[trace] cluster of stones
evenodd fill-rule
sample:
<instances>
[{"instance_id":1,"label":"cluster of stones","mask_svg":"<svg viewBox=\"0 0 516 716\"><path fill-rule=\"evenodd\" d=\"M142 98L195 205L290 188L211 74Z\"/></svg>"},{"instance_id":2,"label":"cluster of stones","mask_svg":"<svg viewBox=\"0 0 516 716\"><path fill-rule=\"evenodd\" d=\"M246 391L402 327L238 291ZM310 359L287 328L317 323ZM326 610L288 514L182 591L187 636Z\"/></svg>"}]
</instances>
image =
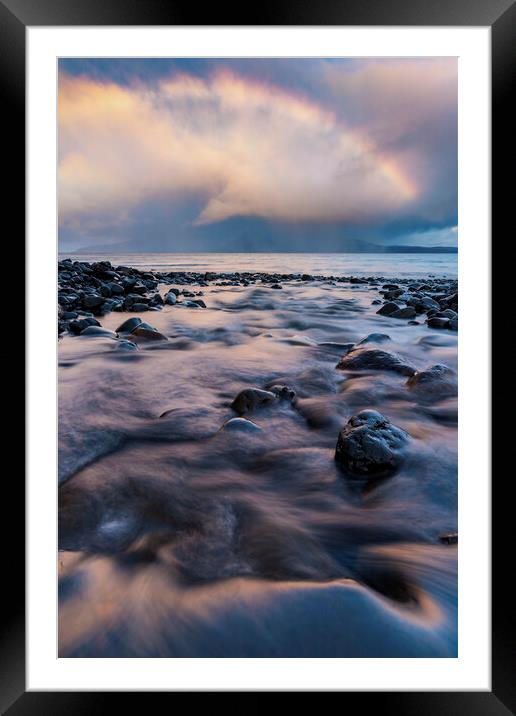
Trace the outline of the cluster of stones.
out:
<instances>
[{"instance_id":1,"label":"cluster of stones","mask_svg":"<svg viewBox=\"0 0 516 716\"><path fill-rule=\"evenodd\" d=\"M403 286L398 283L384 284L380 292L383 296L384 302L377 314L393 318L415 321L417 315L426 314L426 323L433 328L446 328L454 331L458 331L458 297L457 282L441 279L428 283L419 284L411 282Z\"/></svg>"},{"instance_id":2,"label":"cluster of stones","mask_svg":"<svg viewBox=\"0 0 516 716\"><path fill-rule=\"evenodd\" d=\"M365 410L350 418L347 424L341 431L338 437L335 454L335 460L349 477L369 480L389 476L395 473L401 464L403 457L403 449L409 439L408 433L391 424L389 420L375 410ZM385 334L372 334L353 346L340 360L336 366L337 369L355 372L383 371L396 373L406 377L406 388L412 392L417 401L433 401L452 396L457 394L457 377L455 371L444 365L438 364L421 371L416 370L409 362L394 353L378 348L368 347L367 343L384 343L391 339Z\"/></svg>"},{"instance_id":3,"label":"cluster of stones","mask_svg":"<svg viewBox=\"0 0 516 716\"><path fill-rule=\"evenodd\" d=\"M58 332L68 331L73 334L79 334L89 325L99 327L99 323L94 317L102 316L111 311L127 311L136 313L161 310L165 304L170 305L176 304L193 308L205 308L207 304L200 298L202 291L195 292L186 289L170 288L163 298L157 289L159 284L180 284L185 283L181 278L177 281L166 274L140 271L134 268L123 266L113 267L109 261L90 263L66 259L58 262Z\"/></svg>"}]
</instances>

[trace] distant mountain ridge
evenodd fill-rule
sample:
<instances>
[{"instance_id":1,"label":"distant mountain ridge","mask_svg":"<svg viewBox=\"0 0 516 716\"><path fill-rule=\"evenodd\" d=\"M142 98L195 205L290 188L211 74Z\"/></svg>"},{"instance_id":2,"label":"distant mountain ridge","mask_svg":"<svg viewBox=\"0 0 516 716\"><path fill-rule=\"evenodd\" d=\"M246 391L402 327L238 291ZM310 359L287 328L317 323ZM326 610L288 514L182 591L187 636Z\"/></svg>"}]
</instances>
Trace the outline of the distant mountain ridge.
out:
<instances>
[{"instance_id":1,"label":"distant mountain ridge","mask_svg":"<svg viewBox=\"0 0 516 716\"><path fill-rule=\"evenodd\" d=\"M236 242L224 242L224 245L215 246L211 243L205 246L203 241L174 242L174 246L163 246L163 241L156 244L151 241L147 242L143 249L140 242L132 241L106 245L94 245L81 247L73 250L73 254L152 253L301 253L439 253L454 254L458 253L457 247L449 246L380 245L358 240L345 240L342 246L336 247L333 242L317 241L317 246L295 245L272 246L263 241L258 245L254 242L248 242L243 249L241 238Z\"/></svg>"}]
</instances>

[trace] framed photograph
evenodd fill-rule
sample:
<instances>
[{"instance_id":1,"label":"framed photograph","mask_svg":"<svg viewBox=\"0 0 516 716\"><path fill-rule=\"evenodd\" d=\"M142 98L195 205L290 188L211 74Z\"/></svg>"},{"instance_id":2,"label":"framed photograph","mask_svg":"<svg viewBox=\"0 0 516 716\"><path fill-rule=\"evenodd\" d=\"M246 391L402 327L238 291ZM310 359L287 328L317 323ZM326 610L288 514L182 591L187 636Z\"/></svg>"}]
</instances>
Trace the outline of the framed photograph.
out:
<instances>
[{"instance_id":1,"label":"framed photograph","mask_svg":"<svg viewBox=\"0 0 516 716\"><path fill-rule=\"evenodd\" d=\"M337 691L399 714L505 714L515 712L514 629L505 574L510 521L491 482L491 237L511 203L505 171L514 157L508 100L514 69L516 6L509 0L486 3L328 3L305 9L286 4L251 10L237 22L219 8L199 19L180 2L70 3L1 0L0 17L5 132L11 152L8 207L26 215L27 355L27 481L10 487L17 527L2 645L2 710L10 714L96 712L107 708L108 692L216 692Z\"/></svg>"}]
</instances>

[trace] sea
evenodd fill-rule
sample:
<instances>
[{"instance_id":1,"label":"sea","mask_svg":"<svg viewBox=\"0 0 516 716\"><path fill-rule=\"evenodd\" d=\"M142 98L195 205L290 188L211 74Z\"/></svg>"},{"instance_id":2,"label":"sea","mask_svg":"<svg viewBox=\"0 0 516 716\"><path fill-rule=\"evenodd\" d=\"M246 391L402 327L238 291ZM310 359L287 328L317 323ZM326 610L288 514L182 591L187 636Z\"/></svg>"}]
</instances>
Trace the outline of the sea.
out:
<instances>
[{"instance_id":1,"label":"sea","mask_svg":"<svg viewBox=\"0 0 516 716\"><path fill-rule=\"evenodd\" d=\"M340 276L353 275L358 277L376 275L388 278L401 277L421 277L430 276L456 278L458 269L458 255L450 253L389 254L381 253L193 253L140 253L86 254L60 253L59 258L70 258L88 262L109 260L115 265L128 265L148 270L171 271L254 272L305 273L328 276Z\"/></svg>"},{"instance_id":2,"label":"sea","mask_svg":"<svg viewBox=\"0 0 516 716\"><path fill-rule=\"evenodd\" d=\"M120 351L118 337L62 334L59 340L59 657L77 657L328 658L335 657L453 658L457 656L457 545L443 543L441 536L457 532L457 397L432 391L419 395L408 386L406 375L378 370L355 372L336 368L350 346L366 339L366 347L395 354L418 371L440 363L457 371L457 332L430 329L420 315L416 324L377 314L383 286L327 280L283 280L279 291L262 282L211 281L207 286L179 284L177 291L201 292L206 308L192 307L186 299L140 316L167 338L156 342L137 338L138 350ZM110 259L112 263L165 271L306 273L326 276L371 275L393 278L457 277L457 255L450 254L143 254L62 255L86 261ZM375 410L408 435L403 461L396 473L373 484L349 478L334 460L337 437L349 420L362 410ZM227 422L236 416L231 403L242 389L278 386L287 385L297 399L273 402L251 412L244 433L228 429ZM98 317L103 327L114 331L135 313L113 312ZM158 286L163 296L172 286Z\"/></svg>"}]
</instances>

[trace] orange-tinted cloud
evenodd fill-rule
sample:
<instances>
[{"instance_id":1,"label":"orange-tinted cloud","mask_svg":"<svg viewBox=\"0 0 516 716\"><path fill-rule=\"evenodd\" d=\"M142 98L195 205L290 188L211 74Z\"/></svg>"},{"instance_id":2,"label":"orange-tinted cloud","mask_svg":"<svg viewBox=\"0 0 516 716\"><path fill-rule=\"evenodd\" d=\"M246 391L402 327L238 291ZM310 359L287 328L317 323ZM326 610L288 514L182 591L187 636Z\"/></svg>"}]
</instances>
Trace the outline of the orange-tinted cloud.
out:
<instances>
[{"instance_id":1,"label":"orange-tinted cloud","mask_svg":"<svg viewBox=\"0 0 516 716\"><path fill-rule=\"evenodd\" d=\"M69 226L93 219L100 214L123 218L128 210L150 199L174 199L192 196L203 198L204 206L196 221L201 224L220 221L233 216L255 216L284 221L356 221L388 215L401 210L409 211L420 196L421 176L413 154L395 150L373 130L343 121L338 112L293 92L224 71L205 78L179 73L150 87L143 84L128 86L61 74L59 89L59 209L61 226ZM325 81L335 96L342 90L335 77L329 73Z\"/></svg>"}]
</instances>

